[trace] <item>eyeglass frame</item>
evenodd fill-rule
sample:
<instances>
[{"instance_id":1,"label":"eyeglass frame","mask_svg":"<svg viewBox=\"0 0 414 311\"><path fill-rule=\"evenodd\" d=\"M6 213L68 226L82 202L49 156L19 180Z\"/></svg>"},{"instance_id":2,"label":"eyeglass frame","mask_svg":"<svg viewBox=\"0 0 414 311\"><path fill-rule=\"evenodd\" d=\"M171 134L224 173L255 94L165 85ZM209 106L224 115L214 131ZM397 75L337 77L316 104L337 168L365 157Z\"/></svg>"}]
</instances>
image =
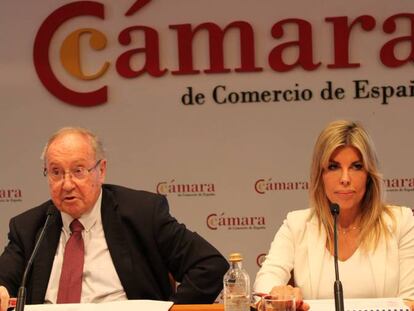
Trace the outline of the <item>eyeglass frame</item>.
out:
<instances>
[{"instance_id":1,"label":"eyeglass frame","mask_svg":"<svg viewBox=\"0 0 414 311\"><path fill-rule=\"evenodd\" d=\"M46 167L45 167L43 171L43 173L44 177L48 176L52 181L57 182L64 180L67 173L67 171L63 170L62 169L63 173L61 178L57 180L54 180L52 176L51 178L50 176ZM92 170L96 169L103 159L99 159L95 164L94 166L88 169L85 169L85 173L86 172L89 174ZM71 170L69 170L68 173L69 174L71 178L75 178L77 180L82 180L88 175L85 175L85 177L81 178L74 177L74 176Z\"/></svg>"}]
</instances>

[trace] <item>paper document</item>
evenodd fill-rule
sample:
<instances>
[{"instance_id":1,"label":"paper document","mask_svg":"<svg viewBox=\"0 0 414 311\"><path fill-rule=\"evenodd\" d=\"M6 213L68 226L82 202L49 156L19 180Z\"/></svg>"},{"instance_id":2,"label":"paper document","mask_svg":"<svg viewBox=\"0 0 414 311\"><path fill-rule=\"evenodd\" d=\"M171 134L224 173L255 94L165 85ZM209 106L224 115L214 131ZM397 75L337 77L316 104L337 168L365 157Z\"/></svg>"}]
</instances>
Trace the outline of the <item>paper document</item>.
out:
<instances>
[{"instance_id":1,"label":"paper document","mask_svg":"<svg viewBox=\"0 0 414 311\"><path fill-rule=\"evenodd\" d=\"M398 298L369 298L365 299L344 299L344 305L345 311L378 311L376 310L385 311L410 311L410 308L404 303L402 299ZM320 300L305 300L310 306L310 311L335 311L335 303L333 299L322 299Z\"/></svg>"},{"instance_id":2,"label":"paper document","mask_svg":"<svg viewBox=\"0 0 414 311\"><path fill-rule=\"evenodd\" d=\"M25 311L112 311L116 310L131 311L145 310L158 311L168 311L174 303L167 301L143 300L126 300L124 301L119 301L99 303L91 303L69 304L49 304L25 305Z\"/></svg>"}]
</instances>

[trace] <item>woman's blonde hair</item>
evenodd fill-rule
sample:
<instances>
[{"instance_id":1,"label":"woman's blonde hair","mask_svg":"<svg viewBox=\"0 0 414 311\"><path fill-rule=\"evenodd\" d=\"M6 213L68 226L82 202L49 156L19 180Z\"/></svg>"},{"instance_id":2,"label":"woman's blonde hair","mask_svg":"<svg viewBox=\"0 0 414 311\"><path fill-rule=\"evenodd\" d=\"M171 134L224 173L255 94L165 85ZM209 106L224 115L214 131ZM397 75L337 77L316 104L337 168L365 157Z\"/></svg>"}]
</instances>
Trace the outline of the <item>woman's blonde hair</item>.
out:
<instances>
[{"instance_id":1,"label":"woman's blonde hair","mask_svg":"<svg viewBox=\"0 0 414 311\"><path fill-rule=\"evenodd\" d=\"M381 236L389 237L389 232L384 221L384 212L394 218L384 202L383 193L383 183L381 174L379 173L378 162L373 142L366 131L359 122L355 122L342 120L338 120L331 123L321 132L314 147L313 157L311 166L310 181L310 200L313 211L319 221L319 225L323 226L327 233L327 244L330 249L333 244L333 218L330 211L329 204L330 203L325 192L322 176L323 172L328 165L332 154L338 147L351 146L357 149L361 155L364 168L368 174L367 178L366 191L361 203L360 236L360 240L361 244L365 250L375 249Z\"/></svg>"}]
</instances>

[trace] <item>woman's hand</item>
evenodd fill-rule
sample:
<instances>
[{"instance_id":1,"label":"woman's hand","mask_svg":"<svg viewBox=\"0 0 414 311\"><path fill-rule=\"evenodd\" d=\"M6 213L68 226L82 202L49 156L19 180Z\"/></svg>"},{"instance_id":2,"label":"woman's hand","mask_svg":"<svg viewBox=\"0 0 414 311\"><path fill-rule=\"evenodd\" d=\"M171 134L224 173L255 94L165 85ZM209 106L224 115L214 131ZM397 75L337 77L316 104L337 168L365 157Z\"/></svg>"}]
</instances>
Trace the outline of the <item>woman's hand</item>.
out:
<instances>
[{"instance_id":1,"label":"woman's hand","mask_svg":"<svg viewBox=\"0 0 414 311\"><path fill-rule=\"evenodd\" d=\"M281 286L277 286L273 287L269 294L272 296L275 296L279 298L284 298L291 299L292 295L295 299L296 303L296 310L299 311L306 311L310 309L309 305L303 301L303 296L302 296L300 288L296 287L292 287L291 285L285 285Z\"/></svg>"},{"instance_id":2,"label":"woman's hand","mask_svg":"<svg viewBox=\"0 0 414 311\"><path fill-rule=\"evenodd\" d=\"M409 306L411 311L414 311L414 300L404 300L404 303L408 306Z\"/></svg>"}]
</instances>

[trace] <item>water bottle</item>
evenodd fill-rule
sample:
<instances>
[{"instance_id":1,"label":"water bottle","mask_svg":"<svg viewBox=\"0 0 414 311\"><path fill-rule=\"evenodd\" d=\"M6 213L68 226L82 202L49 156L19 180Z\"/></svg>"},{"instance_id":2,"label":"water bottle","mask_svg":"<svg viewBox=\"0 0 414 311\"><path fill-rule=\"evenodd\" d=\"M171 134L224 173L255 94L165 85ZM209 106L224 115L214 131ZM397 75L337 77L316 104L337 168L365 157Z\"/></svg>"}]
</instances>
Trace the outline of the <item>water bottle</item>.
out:
<instances>
[{"instance_id":1,"label":"water bottle","mask_svg":"<svg viewBox=\"0 0 414 311\"><path fill-rule=\"evenodd\" d=\"M250 311L250 280L246 270L242 268L242 257L240 253L233 253L229 255L230 268L224 276L223 285L224 311Z\"/></svg>"}]
</instances>

